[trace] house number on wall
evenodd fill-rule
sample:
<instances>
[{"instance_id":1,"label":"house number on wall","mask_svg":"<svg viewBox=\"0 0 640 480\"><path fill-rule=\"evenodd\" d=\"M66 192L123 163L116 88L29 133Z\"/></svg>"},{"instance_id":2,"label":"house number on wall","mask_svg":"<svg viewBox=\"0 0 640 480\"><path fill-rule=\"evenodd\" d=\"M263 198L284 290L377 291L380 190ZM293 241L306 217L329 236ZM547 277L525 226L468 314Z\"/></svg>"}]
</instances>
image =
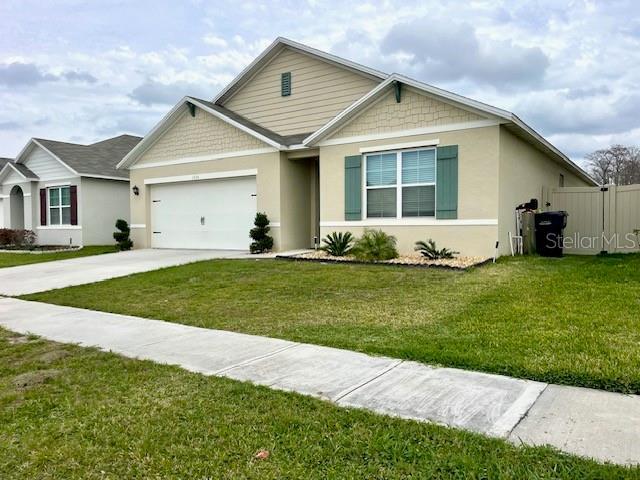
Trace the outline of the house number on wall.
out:
<instances>
[{"instance_id":1,"label":"house number on wall","mask_svg":"<svg viewBox=\"0 0 640 480\"><path fill-rule=\"evenodd\" d=\"M193 175L192 178L192 180L199 180L199 176L197 175Z\"/></svg>"}]
</instances>

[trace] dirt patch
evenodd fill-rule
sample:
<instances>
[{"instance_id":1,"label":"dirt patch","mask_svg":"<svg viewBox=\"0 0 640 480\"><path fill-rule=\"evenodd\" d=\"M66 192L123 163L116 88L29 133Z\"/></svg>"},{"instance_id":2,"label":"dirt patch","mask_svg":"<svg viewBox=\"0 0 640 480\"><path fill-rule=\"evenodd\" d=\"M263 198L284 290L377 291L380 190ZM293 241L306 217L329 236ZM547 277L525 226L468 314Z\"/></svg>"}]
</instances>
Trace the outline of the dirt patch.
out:
<instances>
[{"instance_id":1,"label":"dirt patch","mask_svg":"<svg viewBox=\"0 0 640 480\"><path fill-rule=\"evenodd\" d=\"M19 375L13 378L12 383L18 390L25 390L45 383L61 374L61 370L50 369L48 370L39 370L31 372L27 372Z\"/></svg>"},{"instance_id":2,"label":"dirt patch","mask_svg":"<svg viewBox=\"0 0 640 480\"><path fill-rule=\"evenodd\" d=\"M70 353L64 350L59 349L57 350L53 350L42 354L36 357L36 360L48 364L64 358L70 355Z\"/></svg>"}]
</instances>

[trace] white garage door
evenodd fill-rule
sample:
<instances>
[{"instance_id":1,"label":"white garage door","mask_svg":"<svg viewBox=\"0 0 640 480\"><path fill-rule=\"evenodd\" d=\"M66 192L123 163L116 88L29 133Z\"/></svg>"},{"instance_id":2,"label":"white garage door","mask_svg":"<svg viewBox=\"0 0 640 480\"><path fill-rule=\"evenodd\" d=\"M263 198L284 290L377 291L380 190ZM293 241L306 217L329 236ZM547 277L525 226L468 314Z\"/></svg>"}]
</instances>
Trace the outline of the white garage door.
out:
<instances>
[{"instance_id":1,"label":"white garage door","mask_svg":"<svg viewBox=\"0 0 640 480\"><path fill-rule=\"evenodd\" d=\"M152 248L210 249L232 249L247 250L250 244L249 231L252 227L256 211L256 176L189 182L159 184L151 186L151 210Z\"/></svg>"}]
</instances>

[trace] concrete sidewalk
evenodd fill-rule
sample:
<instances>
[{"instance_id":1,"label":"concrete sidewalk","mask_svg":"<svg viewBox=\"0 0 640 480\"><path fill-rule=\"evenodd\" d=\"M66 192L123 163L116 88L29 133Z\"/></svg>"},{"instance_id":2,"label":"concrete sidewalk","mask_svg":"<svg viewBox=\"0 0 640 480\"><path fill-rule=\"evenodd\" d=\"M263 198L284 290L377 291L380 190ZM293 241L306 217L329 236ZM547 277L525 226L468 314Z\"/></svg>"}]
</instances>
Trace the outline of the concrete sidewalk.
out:
<instances>
[{"instance_id":1,"label":"concrete sidewalk","mask_svg":"<svg viewBox=\"0 0 640 480\"><path fill-rule=\"evenodd\" d=\"M559 386L507 377L447 368L436 368L417 363L337 349L224 331L206 329L159 321L0 297L0 326L23 334L32 333L56 341L96 347L130 357L177 365L188 370L208 375L218 375L318 397L346 406L368 409L381 413L415 420L435 422L521 443L537 445L548 444L567 452L621 464L640 464L640 397L579 388Z\"/></svg>"}]
</instances>

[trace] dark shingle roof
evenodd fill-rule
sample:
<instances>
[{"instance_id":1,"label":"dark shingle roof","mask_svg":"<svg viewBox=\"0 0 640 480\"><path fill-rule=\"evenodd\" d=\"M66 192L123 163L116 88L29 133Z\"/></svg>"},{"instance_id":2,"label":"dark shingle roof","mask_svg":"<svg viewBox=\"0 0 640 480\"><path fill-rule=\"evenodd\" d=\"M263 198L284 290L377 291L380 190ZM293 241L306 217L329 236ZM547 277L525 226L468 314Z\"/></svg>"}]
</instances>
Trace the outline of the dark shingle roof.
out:
<instances>
[{"instance_id":1,"label":"dark shingle roof","mask_svg":"<svg viewBox=\"0 0 640 480\"><path fill-rule=\"evenodd\" d=\"M44 147L50 151L66 164L81 175L96 175L121 178L128 178L128 171L117 170L116 166L129 151L143 139L139 137L130 135L121 135L119 136L88 145L76 144L43 139L35 139Z\"/></svg>"},{"instance_id":2,"label":"dark shingle roof","mask_svg":"<svg viewBox=\"0 0 640 480\"><path fill-rule=\"evenodd\" d=\"M8 162L13 165L12 166L27 178L33 178L37 179L39 177L24 165L15 163L14 159L8 158L0 158L0 170L2 170Z\"/></svg>"},{"instance_id":3,"label":"dark shingle roof","mask_svg":"<svg viewBox=\"0 0 640 480\"><path fill-rule=\"evenodd\" d=\"M224 107L205 100L194 97L189 97L196 101L205 105L209 108L213 109L246 127L284 146L289 146L302 143L302 140L311 134L313 132L284 136L280 135L270 130L255 123L231 110Z\"/></svg>"}]
</instances>

